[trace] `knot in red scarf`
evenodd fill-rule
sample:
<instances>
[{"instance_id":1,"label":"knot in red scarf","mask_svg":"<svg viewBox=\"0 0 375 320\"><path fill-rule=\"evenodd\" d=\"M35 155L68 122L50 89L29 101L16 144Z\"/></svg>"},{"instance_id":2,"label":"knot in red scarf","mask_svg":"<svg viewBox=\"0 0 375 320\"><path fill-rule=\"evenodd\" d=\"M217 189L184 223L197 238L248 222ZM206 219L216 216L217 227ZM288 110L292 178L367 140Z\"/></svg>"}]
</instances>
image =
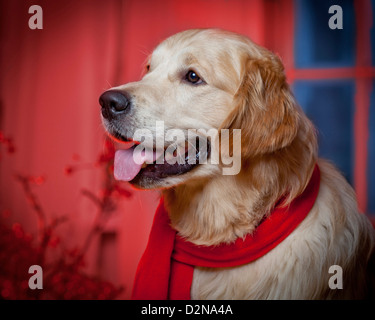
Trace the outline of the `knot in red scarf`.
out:
<instances>
[{"instance_id":1,"label":"knot in red scarf","mask_svg":"<svg viewBox=\"0 0 375 320\"><path fill-rule=\"evenodd\" d=\"M195 266L217 268L238 266L252 262L269 252L286 238L306 217L313 206L318 194L320 182L320 172L318 166L316 165L309 182L303 193L292 201L288 207L276 206L266 219L264 219L254 232L243 239L239 237L233 244L223 244L216 246L198 246L181 238L170 225L170 221L162 199L157 209L146 249L139 263L136 274L132 295L132 299L147 300L162 300L167 299L190 300L190 290Z\"/></svg>"}]
</instances>

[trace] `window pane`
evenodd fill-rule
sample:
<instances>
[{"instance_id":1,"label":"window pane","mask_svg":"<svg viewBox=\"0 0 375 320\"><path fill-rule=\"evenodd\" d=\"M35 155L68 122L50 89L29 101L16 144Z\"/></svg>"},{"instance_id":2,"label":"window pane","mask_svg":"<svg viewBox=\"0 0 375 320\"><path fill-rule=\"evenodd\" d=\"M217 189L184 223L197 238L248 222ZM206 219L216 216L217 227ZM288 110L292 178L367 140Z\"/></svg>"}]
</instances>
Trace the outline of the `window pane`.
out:
<instances>
[{"instance_id":1,"label":"window pane","mask_svg":"<svg viewBox=\"0 0 375 320\"><path fill-rule=\"evenodd\" d=\"M354 65L355 59L355 24L353 0L295 0L296 23L295 30L295 62L297 68L322 67L337 67L350 66ZM337 29L331 30L328 25L328 21L334 15L327 12L332 5L340 5L343 13L343 29Z\"/></svg>"},{"instance_id":2,"label":"window pane","mask_svg":"<svg viewBox=\"0 0 375 320\"><path fill-rule=\"evenodd\" d=\"M374 22L375 16L374 18L375 4L375 0L372 0L371 3L371 7L373 14L373 19L372 26L370 30L370 34L372 47L372 65L375 65L375 26Z\"/></svg>"},{"instance_id":3,"label":"window pane","mask_svg":"<svg viewBox=\"0 0 375 320\"><path fill-rule=\"evenodd\" d=\"M341 171L349 182L353 182L354 137L353 130L354 104L354 98L355 86L353 81L347 80L336 80L334 81L296 81L293 87L296 98L309 118L311 119L318 130L319 156L331 160Z\"/></svg>"},{"instance_id":4,"label":"window pane","mask_svg":"<svg viewBox=\"0 0 375 320\"><path fill-rule=\"evenodd\" d=\"M367 175L368 177L368 192L367 196L368 200L368 212L374 214L375 214L375 81L373 81L373 87L371 95L370 105L369 124L369 129L368 152Z\"/></svg>"}]
</instances>

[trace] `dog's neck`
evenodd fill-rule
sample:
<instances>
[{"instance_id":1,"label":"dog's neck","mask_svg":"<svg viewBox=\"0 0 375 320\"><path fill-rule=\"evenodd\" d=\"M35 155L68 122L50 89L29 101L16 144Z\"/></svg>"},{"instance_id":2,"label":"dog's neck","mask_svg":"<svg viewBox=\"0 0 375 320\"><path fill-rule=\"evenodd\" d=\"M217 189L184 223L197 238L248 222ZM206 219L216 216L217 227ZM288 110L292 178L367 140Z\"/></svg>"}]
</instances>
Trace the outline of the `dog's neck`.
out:
<instances>
[{"instance_id":1,"label":"dog's neck","mask_svg":"<svg viewBox=\"0 0 375 320\"><path fill-rule=\"evenodd\" d=\"M244 163L241 171L238 175L230 176L221 175L203 181L186 183L163 191L166 207L170 216L172 227L176 229L180 235L189 241L198 245L217 245L221 243L230 243L253 232L261 221L272 209L281 197L287 195L289 203L304 190L310 178L316 161L315 146L305 149L306 143L297 139L292 145L279 152L268 157L264 156L251 160L248 164Z\"/></svg>"},{"instance_id":2,"label":"dog's neck","mask_svg":"<svg viewBox=\"0 0 375 320\"><path fill-rule=\"evenodd\" d=\"M170 216L172 227L176 229L181 236L194 243L200 245L214 245L225 242L232 242L238 237L242 237L253 231L264 215L260 210L255 210L260 196L257 191L239 185L234 176L222 176L208 181L204 184L186 184L164 191L165 204Z\"/></svg>"}]
</instances>

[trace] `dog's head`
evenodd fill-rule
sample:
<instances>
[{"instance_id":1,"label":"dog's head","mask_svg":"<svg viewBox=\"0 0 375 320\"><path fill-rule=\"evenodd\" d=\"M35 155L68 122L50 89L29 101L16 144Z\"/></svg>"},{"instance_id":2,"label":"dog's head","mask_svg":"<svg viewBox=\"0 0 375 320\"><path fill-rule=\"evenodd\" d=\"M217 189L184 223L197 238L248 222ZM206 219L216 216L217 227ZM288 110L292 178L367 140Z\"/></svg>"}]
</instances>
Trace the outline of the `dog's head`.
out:
<instances>
[{"instance_id":1,"label":"dog's head","mask_svg":"<svg viewBox=\"0 0 375 320\"><path fill-rule=\"evenodd\" d=\"M301 113L289 89L280 59L269 51L255 44L247 38L233 33L214 29L187 30L168 38L155 49L147 62L145 75L140 81L126 84L104 92L100 98L104 126L110 135L125 145L115 156L115 173L118 179L127 180L136 186L143 188L161 188L173 186L190 180L222 174L225 163L224 158L248 162L257 157L275 152L288 146L295 138L300 127ZM141 152L135 156L136 150L140 146L151 151L148 157ZM241 137L235 135L233 129L240 129ZM236 150L235 143L240 140L240 146ZM165 158L163 162L155 161L161 157ZM224 151L226 145L229 149Z\"/></svg>"}]
</instances>

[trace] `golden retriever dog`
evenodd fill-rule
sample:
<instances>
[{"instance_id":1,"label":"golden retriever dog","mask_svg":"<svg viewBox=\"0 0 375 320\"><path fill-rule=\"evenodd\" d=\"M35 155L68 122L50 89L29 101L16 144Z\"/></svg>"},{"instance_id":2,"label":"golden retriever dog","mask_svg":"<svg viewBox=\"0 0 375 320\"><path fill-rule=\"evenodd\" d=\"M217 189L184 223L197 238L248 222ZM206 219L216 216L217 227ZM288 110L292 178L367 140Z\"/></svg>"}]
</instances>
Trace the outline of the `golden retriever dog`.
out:
<instances>
[{"instance_id":1,"label":"golden retriever dog","mask_svg":"<svg viewBox=\"0 0 375 320\"><path fill-rule=\"evenodd\" d=\"M142 141L136 139L138 129L150 131L154 139L145 139L154 153L131 167L117 169L117 179L128 181L139 189L160 189L168 212L172 228L185 240L200 246L215 246L234 243L237 239L252 235L263 221L268 218L280 199L284 199L283 205L287 206L305 191L317 163L320 170L320 183L318 195L311 209L301 223L280 243L267 253L251 262L239 266L219 268L195 266L190 294L192 299L364 299L373 294L373 258L375 239L373 227L364 214L359 213L354 191L334 166L328 162L318 158L316 130L297 103L289 87L280 58L241 35L217 29L194 29L175 34L159 44L148 59L145 74L141 80L112 88L102 94L100 101L105 129L121 148L126 145L133 148ZM224 148L225 144L214 143L208 138L206 148L195 147L196 155L208 160L204 163L191 164L187 160L172 164L154 162L175 140L165 138L163 147L154 146L158 137L176 129L187 134L189 129L202 129L203 134L194 131L198 138L213 129L217 130L220 142L227 140L229 151L216 162L209 161L215 152ZM339 266L342 271L342 284L340 288L330 286L331 266ZM239 169L232 174L223 174L223 169L228 168L225 158L240 161ZM125 157L117 160L119 168L127 161L137 162ZM191 149L184 139L182 154ZM227 137L219 135L222 129L230 130ZM240 130L240 137L235 137L235 128ZM239 147L234 146L240 140Z\"/></svg>"}]
</instances>

